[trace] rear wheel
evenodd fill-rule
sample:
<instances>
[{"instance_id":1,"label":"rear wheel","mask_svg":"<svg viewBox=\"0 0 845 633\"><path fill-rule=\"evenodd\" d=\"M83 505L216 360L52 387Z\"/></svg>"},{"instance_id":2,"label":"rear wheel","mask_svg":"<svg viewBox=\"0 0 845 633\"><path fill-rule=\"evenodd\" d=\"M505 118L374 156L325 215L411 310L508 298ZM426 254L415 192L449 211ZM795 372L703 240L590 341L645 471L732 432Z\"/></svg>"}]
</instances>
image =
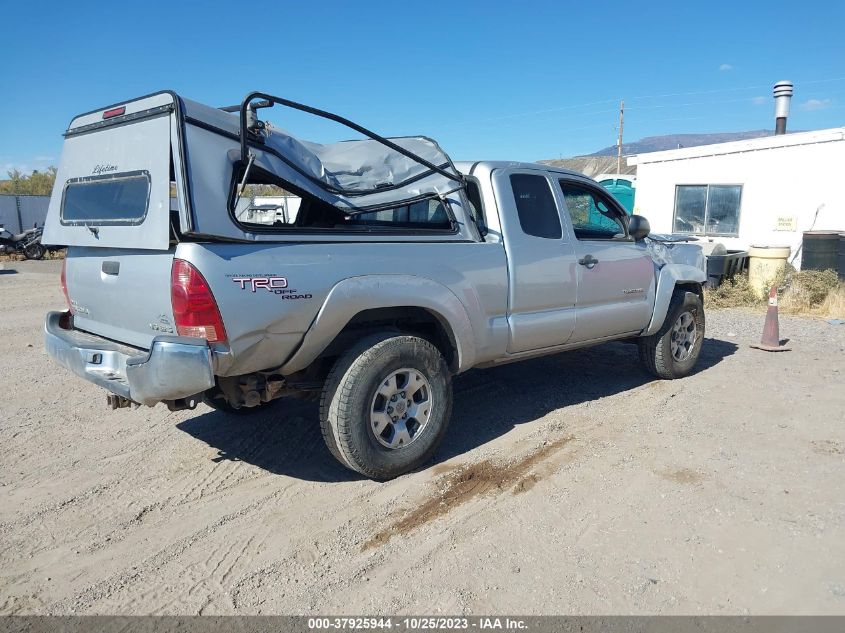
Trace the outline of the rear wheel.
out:
<instances>
[{"instance_id":1,"label":"rear wheel","mask_svg":"<svg viewBox=\"0 0 845 633\"><path fill-rule=\"evenodd\" d=\"M321 427L325 441L331 453L345 466L373 479L387 480L408 472L426 462L434 453L446 430L451 415L452 399L451 376L443 356L433 344L418 337L386 332L363 339L338 359L325 384L320 409Z\"/></svg>"},{"instance_id":2,"label":"rear wheel","mask_svg":"<svg viewBox=\"0 0 845 633\"><path fill-rule=\"evenodd\" d=\"M37 260L42 259L46 251L45 247L41 243L35 242L24 247L23 251L24 255L27 259L33 259Z\"/></svg>"},{"instance_id":3,"label":"rear wheel","mask_svg":"<svg viewBox=\"0 0 845 633\"><path fill-rule=\"evenodd\" d=\"M692 370L700 354L705 332L705 317L703 305L699 295L679 289L673 295L664 323L655 335L640 338L638 342L640 359L651 373L660 378L673 379L688 375Z\"/></svg>"}]
</instances>

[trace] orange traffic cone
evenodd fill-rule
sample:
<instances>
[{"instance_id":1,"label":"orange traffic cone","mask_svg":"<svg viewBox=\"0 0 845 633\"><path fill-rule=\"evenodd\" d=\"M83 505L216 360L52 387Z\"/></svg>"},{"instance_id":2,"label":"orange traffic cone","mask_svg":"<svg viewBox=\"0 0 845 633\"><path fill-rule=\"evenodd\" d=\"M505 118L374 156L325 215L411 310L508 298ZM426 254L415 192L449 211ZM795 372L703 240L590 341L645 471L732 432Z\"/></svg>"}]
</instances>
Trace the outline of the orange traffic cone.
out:
<instances>
[{"instance_id":1,"label":"orange traffic cone","mask_svg":"<svg viewBox=\"0 0 845 633\"><path fill-rule=\"evenodd\" d=\"M770 290L767 312L762 336L760 344L756 345L751 345L752 348L773 352L784 351L789 351L789 348L781 344L779 334L777 286L773 285Z\"/></svg>"}]
</instances>

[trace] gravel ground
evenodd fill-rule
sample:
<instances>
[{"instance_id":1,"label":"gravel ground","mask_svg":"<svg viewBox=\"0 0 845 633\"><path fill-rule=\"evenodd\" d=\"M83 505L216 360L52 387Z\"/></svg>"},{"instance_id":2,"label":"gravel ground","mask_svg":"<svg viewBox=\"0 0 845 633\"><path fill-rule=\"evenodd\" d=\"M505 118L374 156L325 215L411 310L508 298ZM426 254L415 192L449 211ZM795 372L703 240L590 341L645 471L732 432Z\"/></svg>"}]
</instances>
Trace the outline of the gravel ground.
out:
<instances>
[{"instance_id":1,"label":"gravel ground","mask_svg":"<svg viewBox=\"0 0 845 633\"><path fill-rule=\"evenodd\" d=\"M55 262L7 262L0 274L0 443L0 613L36 614L505 613L760 614L803 613L845 614L845 389L845 327L814 320L781 317L781 331L794 350L773 355L748 348L762 333L763 313L723 311L708 314L708 336L697 374L675 382L653 381L639 366L633 345L613 344L459 376L453 422L433 465L383 485L359 478L335 464L322 444L313 403L284 404L243 419L206 409L171 414L163 407L107 411L103 391L51 365L42 348L40 325L45 310L62 306Z\"/></svg>"}]
</instances>

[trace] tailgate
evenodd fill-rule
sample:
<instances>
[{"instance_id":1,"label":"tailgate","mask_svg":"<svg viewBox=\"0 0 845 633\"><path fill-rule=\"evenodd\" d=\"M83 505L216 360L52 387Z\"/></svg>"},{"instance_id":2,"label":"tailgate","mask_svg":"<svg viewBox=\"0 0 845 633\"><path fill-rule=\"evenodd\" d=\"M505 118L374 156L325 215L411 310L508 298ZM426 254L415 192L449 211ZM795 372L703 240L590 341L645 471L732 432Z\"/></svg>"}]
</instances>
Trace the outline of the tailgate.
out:
<instances>
[{"instance_id":1,"label":"tailgate","mask_svg":"<svg viewBox=\"0 0 845 633\"><path fill-rule=\"evenodd\" d=\"M66 132L60 162L44 228L43 243L54 245L167 250L169 246L171 164L171 116L175 109L174 94L161 93L76 117Z\"/></svg>"},{"instance_id":2,"label":"tailgate","mask_svg":"<svg viewBox=\"0 0 845 633\"><path fill-rule=\"evenodd\" d=\"M137 347L148 349L155 335L175 335L170 290L170 280L174 251L158 251L103 248L69 247L65 264L68 295L74 310L74 326L82 330Z\"/></svg>"}]
</instances>

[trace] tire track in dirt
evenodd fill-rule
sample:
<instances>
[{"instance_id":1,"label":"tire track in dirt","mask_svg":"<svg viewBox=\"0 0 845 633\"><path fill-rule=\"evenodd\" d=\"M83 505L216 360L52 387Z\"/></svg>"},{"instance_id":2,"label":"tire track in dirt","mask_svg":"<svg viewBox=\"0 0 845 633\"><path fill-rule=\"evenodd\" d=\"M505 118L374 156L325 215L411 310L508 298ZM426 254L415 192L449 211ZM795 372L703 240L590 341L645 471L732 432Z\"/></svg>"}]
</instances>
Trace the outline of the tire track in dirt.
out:
<instances>
[{"instance_id":1,"label":"tire track in dirt","mask_svg":"<svg viewBox=\"0 0 845 633\"><path fill-rule=\"evenodd\" d=\"M200 603L196 610L196 615L202 615L205 609L221 598L231 604L230 588L228 582L236 566L243 561L251 559L258 551L270 532L265 530L260 538L255 532L244 538L239 537L213 547L205 558L189 565L183 570L182 577L190 583L187 590L170 592L167 600L150 610L159 614L184 611L187 603L195 601ZM159 588L155 587L143 593L139 597L143 603L148 604L159 596Z\"/></svg>"},{"instance_id":2,"label":"tire track in dirt","mask_svg":"<svg viewBox=\"0 0 845 633\"><path fill-rule=\"evenodd\" d=\"M290 440L280 447L271 437L276 433L279 423L273 420L257 421L238 424L238 429L246 431L228 451L227 455L222 454L215 458L197 460L191 469L182 470L177 478L164 475L167 485L161 486L161 476L150 482L150 489L168 491L166 497L159 492L157 500L150 502L145 498L134 498L126 509L134 507L132 513L106 532L102 532L96 542L89 544L87 551L94 552L113 546L129 538L139 538L138 528L170 521L173 517L189 512L195 507L199 513L210 498L222 494L231 494L238 488L265 479L273 485L275 477L264 469L243 463L258 463L271 457L262 453L275 451L272 455L273 459L284 459L295 454L301 454L303 431L288 436ZM294 496L297 490L296 482L288 482L283 489Z\"/></svg>"},{"instance_id":3,"label":"tire track in dirt","mask_svg":"<svg viewBox=\"0 0 845 633\"><path fill-rule=\"evenodd\" d=\"M151 528L160 524L164 527L192 514L191 508L202 513L213 496L223 492L231 498L237 488L247 486L241 494L254 494L263 484L259 480L266 479L266 485L279 489L247 507L256 510L262 505L273 508L282 496L289 497L308 492L301 482L278 478L265 470L243 462L262 462L261 452L283 450L273 458L302 457L303 430L298 427L296 433L284 437L290 441L280 446L270 438L278 423L244 424L243 437L239 437L222 460L199 459L192 468L184 470L176 484L188 482L177 494L143 505L93 549L102 549L130 538L140 546L147 542ZM145 610L179 612L180 602L186 594L182 584L187 582L194 594L201 589L219 601L228 595L227 583L239 562L252 557L256 549L262 547L270 531L266 530L257 536L247 528L242 539L240 532L211 549L205 562L189 563L179 582L180 588L163 596L157 587L133 597L133 604L144 604ZM131 581L136 586L145 582L160 585L157 581L150 581L158 575L157 562L180 556L181 547L168 545L163 551L171 554L141 564L136 567L149 576L146 581L140 576ZM109 600L110 596L119 591L133 575L123 576L118 575L95 585L108 589L93 592L94 601ZM206 470L201 486L191 485L196 479L196 472ZM193 544L187 553L194 557L199 550ZM118 585L114 593L108 586ZM158 600L163 597L168 598L163 603Z\"/></svg>"},{"instance_id":4,"label":"tire track in dirt","mask_svg":"<svg viewBox=\"0 0 845 633\"><path fill-rule=\"evenodd\" d=\"M49 604L48 613L77 613L122 591L126 590L167 565L171 564L186 552L194 548L228 524L246 517L277 500L285 490L280 488L231 513L222 516L212 523L168 544L153 555L148 557L133 567L118 572L83 589L72 596ZM139 595L131 600L132 605L139 600Z\"/></svg>"},{"instance_id":5,"label":"tire track in dirt","mask_svg":"<svg viewBox=\"0 0 845 633\"><path fill-rule=\"evenodd\" d=\"M86 545L78 548L88 553L93 553L123 540L127 530L145 523L159 510L167 506L168 499L149 502L147 490L154 491L161 480L161 471L156 470L142 482L130 481L123 475L104 480L95 485L84 488L63 500L36 507L15 521L17 536L31 547L27 552L31 556L67 545L73 545L74 541L87 541ZM121 471L142 472L148 463L149 446L157 441L156 432L161 430L161 424L153 424L151 429L132 427L135 434L123 441L114 436L120 449L118 456L130 457L127 463L121 465ZM80 468L78 462L68 465L54 462L51 468L61 470ZM90 472L84 481L97 480L95 472ZM30 527L38 536L21 529ZM78 526L73 530L68 530L69 525ZM120 508L131 514L124 519L125 513Z\"/></svg>"},{"instance_id":6,"label":"tire track in dirt","mask_svg":"<svg viewBox=\"0 0 845 633\"><path fill-rule=\"evenodd\" d=\"M40 506L12 521L0 524L0 533L13 534L0 550L0 556L6 557L12 551L16 555L9 558L20 558L24 552L29 558L84 538L88 533L96 529L102 520L110 514L111 508L110 504L98 502L102 496L117 485L119 479L111 479L79 491L64 499ZM73 532L62 526L67 523L64 519L68 513L84 513L85 522Z\"/></svg>"},{"instance_id":7,"label":"tire track in dirt","mask_svg":"<svg viewBox=\"0 0 845 633\"><path fill-rule=\"evenodd\" d=\"M241 421L235 429L228 429L230 438L233 434L238 438L233 442L227 438L225 451L219 448L218 456L212 459L213 465L197 482L196 471L186 474L187 487L176 498L199 501L209 495L224 491L247 480L263 476L267 473L244 468L241 462L251 464L274 461L281 463L307 450L313 442L304 442L311 434L304 424L290 424L283 419L271 418L272 411L254 414L262 417L248 421ZM286 435L283 442L279 443L280 427L287 429L293 428L294 434ZM277 451L271 455L267 453L272 450ZM214 438L209 438L207 442L212 442Z\"/></svg>"},{"instance_id":8,"label":"tire track in dirt","mask_svg":"<svg viewBox=\"0 0 845 633\"><path fill-rule=\"evenodd\" d=\"M260 449L265 437L256 433L244 434L237 447L244 455L238 459L228 458L222 455L211 459L198 460L191 469L183 470L178 477L169 478L163 489L170 494L155 504L154 510L163 512L202 501L209 495L224 491L266 475L265 473L245 469L239 461L249 461Z\"/></svg>"}]
</instances>

